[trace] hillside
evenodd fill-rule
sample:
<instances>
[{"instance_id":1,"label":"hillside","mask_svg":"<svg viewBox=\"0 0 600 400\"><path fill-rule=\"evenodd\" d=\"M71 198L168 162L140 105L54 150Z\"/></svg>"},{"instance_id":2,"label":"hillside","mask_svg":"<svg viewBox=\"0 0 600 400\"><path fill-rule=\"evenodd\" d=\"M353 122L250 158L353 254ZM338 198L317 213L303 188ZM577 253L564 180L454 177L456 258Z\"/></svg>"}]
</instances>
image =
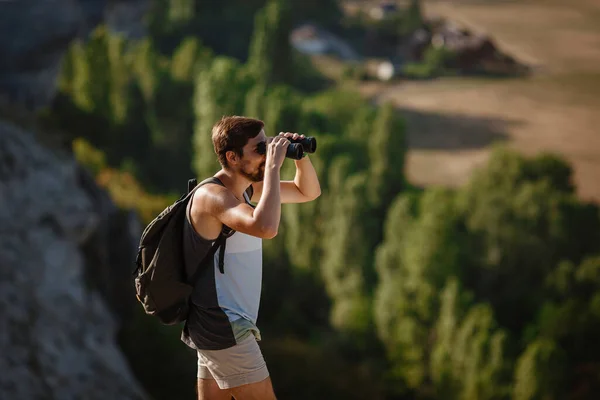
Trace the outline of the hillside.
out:
<instances>
[{"instance_id":1,"label":"hillside","mask_svg":"<svg viewBox=\"0 0 600 400\"><path fill-rule=\"evenodd\" d=\"M573 164L579 194L586 199L600 200L600 138L597 134L600 123L600 73L597 68L600 58L600 5L590 0L575 0L567 3L554 0L535 0L524 2L486 0L450 1L425 0L425 15L446 17L472 29L490 34L502 49L534 68L533 76L525 79L489 80L458 78L448 78L425 82L402 82L386 85L367 83L362 85L361 90L378 101L391 100L403 111L409 120L409 150L407 164L409 180L418 185L460 185L468 180L473 170L487 160L490 143L503 140L526 155L546 151L557 152Z\"/></svg>"}]
</instances>

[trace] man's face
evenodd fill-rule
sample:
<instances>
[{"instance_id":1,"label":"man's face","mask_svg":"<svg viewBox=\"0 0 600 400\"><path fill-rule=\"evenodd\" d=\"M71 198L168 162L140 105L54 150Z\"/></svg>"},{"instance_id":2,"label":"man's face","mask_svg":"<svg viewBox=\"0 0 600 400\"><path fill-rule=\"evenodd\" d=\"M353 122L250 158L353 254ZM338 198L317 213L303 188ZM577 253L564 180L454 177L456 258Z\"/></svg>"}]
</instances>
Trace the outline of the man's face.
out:
<instances>
[{"instance_id":1,"label":"man's face","mask_svg":"<svg viewBox=\"0 0 600 400\"><path fill-rule=\"evenodd\" d=\"M248 143L244 146L240 166L239 172L244 176L253 182L261 182L264 178L266 155L260 153L258 149L261 145L261 143L266 144L267 138L263 128L256 137L249 139Z\"/></svg>"}]
</instances>

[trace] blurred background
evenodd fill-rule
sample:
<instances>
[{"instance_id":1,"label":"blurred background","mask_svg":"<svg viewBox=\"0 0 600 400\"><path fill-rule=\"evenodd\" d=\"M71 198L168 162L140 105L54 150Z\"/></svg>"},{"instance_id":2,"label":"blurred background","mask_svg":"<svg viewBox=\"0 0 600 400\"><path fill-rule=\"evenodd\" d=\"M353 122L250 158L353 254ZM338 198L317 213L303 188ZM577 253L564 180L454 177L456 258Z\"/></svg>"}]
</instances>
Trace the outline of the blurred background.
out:
<instances>
[{"instance_id":1,"label":"blurred background","mask_svg":"<svg viewBox=\"0 0 600 400\"><path fill-rule=\"evenodd\" d=\"M135 301L131 273L141 229L186 190L189 177L207 178L219 169L209 136L212 125L225 113L264 119L268 136L287 130L317 137L319 150L312 156L324 193L313 203L284 206L279 236L265 243L264 285L259 322L263 338L261 344L279 399L590 400L600 396L600 86L600 2L593 0L417 0L395 1L297 0L1 0L0 5L0 373L0 399L195 399L196 354L179 341L181 326L163 327ZM283 177L293 177L293 162L285 161Z\"/></svg>"}]
</instances>

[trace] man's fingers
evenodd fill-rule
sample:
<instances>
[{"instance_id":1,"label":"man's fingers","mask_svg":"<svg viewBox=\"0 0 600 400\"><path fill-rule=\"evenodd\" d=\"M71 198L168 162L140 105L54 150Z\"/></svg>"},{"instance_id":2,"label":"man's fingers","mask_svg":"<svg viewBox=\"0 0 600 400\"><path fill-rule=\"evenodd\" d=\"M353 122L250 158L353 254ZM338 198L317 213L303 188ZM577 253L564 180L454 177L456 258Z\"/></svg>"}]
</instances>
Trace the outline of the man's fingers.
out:
<instances>
[{"instance_id":1,"label":"man's fingers","mask_svg":"<svg viewBox=\"0 0 600 400\"><path fill-rule=\"evenodd\" d=\"M286 138L282 136L278 136L273 139L273 144L278 145L283 145L287 142L288 144L289 142Z\"/></svg>"},{"instance_id":2,"label":"man's fingers","mask_svg":"<svg viewBox=\"0 0 600 400\"><path fill-rule=\"evenodd\" d=\"M297 133L291 132L280 132L278 135L278 136L290 138L295 139L303 138L304 136Z\"/></svg>"}]
</instances>

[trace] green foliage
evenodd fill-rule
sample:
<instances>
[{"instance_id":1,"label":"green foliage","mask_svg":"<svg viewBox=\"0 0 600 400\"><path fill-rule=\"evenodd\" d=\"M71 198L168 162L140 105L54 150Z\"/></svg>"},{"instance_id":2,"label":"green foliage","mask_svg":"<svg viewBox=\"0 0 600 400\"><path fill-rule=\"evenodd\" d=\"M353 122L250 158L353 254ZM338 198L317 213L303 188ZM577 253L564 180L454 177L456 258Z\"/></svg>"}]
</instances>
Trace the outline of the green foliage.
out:
<instances>
[{"instance_id":1,"label":"green foliage","mask_svg":"<svg viewBox=\"0 0 600 400\"><path fill-rule=\"evenodd\" d=\"M373 128L368 140L370 161L369 191L368 195L374 207L384 213L396 195L400 193L404 186L404 156L406 149L404 133L404 122L395 115L395 111L391 103L385 103L379 110L373 124Z\"/></svg>"},{"instance_id":2,"label":"green foliage","mask_svg":"<svg viewBox=\"0 0 600 400\"><path fill-rule=\"evenodd\" d=\"M321 132L334 134L340 136L345 135L346 130L350 128L349 123L354 120L358 111L364 109L366 106L364 99L357 92L346 89L331 89L316 94L308 99L304 107L307 112L315 112L323 116L322 123L316 127Z\"/></svg>"},{"instance_id":3,"label":"green foliage","mask_svg":"<svg viewBox=\"0 0 600 400\"><path fill-rule=\"evenodd\" d=\"M234 57L245 62L248 58L255 27L255 15L273 2L270 0L228 0L216 7L214 2L209 1L177 0L153 0L151 9L146 17L151 38L156 43L162 54L171 54L184 37L198 37L212 50L217 54ZM281 3L294 11L289 13L289 21L290 27L309 20L327 27L335 28L342 14L340 4L335 0L289 0Z\"/></svg>"},{"instance_id":4,"label":"green foliage","mask_svg":"<svg viewBox=\"0 0 600 400\"><path fill-rule=\"evenodd\" d=\"M400 35L406 35L410 34L414 32L422 26L424 22L423 14L420 0L411 0L408 8L404 14L402 21L400 25Z\"/></svg>"},{"instance_id":5,"label":"green foliage","mask_svg":"<svg viewBox=\"0 0 600 400\"><path fill-rule=\"evenodd\" d=\"M406 8L397 12L386 15L381 19L376 20L363 16L359 19L359 23L365 25L380 38L396 43L414 32L424 24L424 20L420 0L411 0Z\"/></svg>"},{"instance_id":6,"label":"green foliage","mask_svg":"<svg viewBox=\"0 0 600 400\"><path fill-rule=\"evenodd\" d=\"M349 80L366 81L369 77L367 69L363 66L359 64L348 64L344 66L342 71L341 78L344 80Z\"/></svg>"},{"instance_id":7,"label":"green foliage","mask_svg":"<svg viewBox=\"0 0 600 400\"><path fill-rule=\"evenodd\" d=\"M334 327L359 335L365 335L371 324L366 283L367 268L370 255L368 253L370 239L368 235L369 225L364 217L369 205L363 201L367 193L367 177L363 174L349 176L339 192L333 194L332 216L324 231L324 235L329 241L324 247L324 253L322 263L322 269L329 294L333 301L332 322ZM333 167L332 171L341 171Z\"/></svg>"},{"instance_id":8,"label":"green foliage","mask_svg":"<svg viewBox=\"0 0 600 400\"><path fill-rule=\"evenodd\" d=\"M160 65L160 59L156 54L153 44L150 40L143 40L137 44L136 48L132 55L133 60L132 64L133 68L133 73L144 102L150 103L155 96L158 84Z\"/></svg>"},{"instance_id":9,"label":"green foliage","mask_svg":"<svg viewBox=\"0 0 600 400\"><path fill-rule=\"evenodd\" d=\"M582 382L596 388L599 382L594 371L600 371L592 358L600 352L593 338L599 334L597 307L598 297L598 258L580 258L585 254L598 254L599 208L575 199L570 181L570 169L556 157L545 155L529 159L502 148L496 148L486 167L479 170L468 185L455 193L428 188L423 194L405 194L394 200L387 216L383 243L377 248L376 265L379 280L374 305L375 322L390 364L390 379L399 390L406 387L420 393L435 393L435 398L461 399L558 398ZM592 398L593 389L581 389L582 398Z\"/></svg>"},{"instance_id":10,"label":"green foliage","mask_svg":"<svg viewBox=\"0 0 600 400\"><path fill-rule=\"evenodd\" d=\"M77 161L88 169L94 176L98 175L101 171L107 167L105 154L92 146L84 139L80 138L76 138L72 144L74 154Z\"/></svg>"},{"instance_id":11,"label":"green foliage","mask_svg":"<svg viewBox=\"0 0 600 400\"><path fill-rule=\"evenodd\" d=\"M195 0L170 0L168 4L168 8L166 16L169 23L176 25L185 23L191 20L195 17Z\"/></svg>"},{"instance_id":12,"label":"green foliage","mask_svg":"<svg viewBox=\"0 0 600 400\"><path fill-rule=\"evenodd\" d=\"M402 67L402 74L407 77L420 79L428 78L450 74L455 57L455 53L444 47L438 47L428 46L424 53L422 61L408 63Z\"/></svg>"},{"instance_id":13,"label":"green foliage","mask_svg":"<svg viewBox=\"0 0 600 400\"><path fill-rule=\"evenodd\" d=\"M90 84L90 66L86 56L84 46L79 42L75 42L71 47L69 51L66 55L63 61L63 74L59 80L59 88L66 92L73 94L73 103L83 111L91 112L93 108L92 98L91 100L88 87Z\"/></svg>"},{"instance_id":14,"label":"green foliage","mask_svg":"<svg viewBox=\"0 0 600 400\"><path fill-rule=\"evenodd\" d=\"M280 0L269 0L266 6L256 14L255 21L254 33L250 47L250 52L248 62L248 67L251 73L258 82L266 84L280 83L289 81L290 62L291 48L289 42L289 35L291 30L290 19L290 8L287 1Z\"/></svg>"},{"instance_id":15,"label":"green foliage","mask_svg":"<svg viewBox=\"0 0 600 400\"><path fill-rule=\"evenodd\" d=\"M597 208L582 204L574 199L565 177L565 167L556 167L556 163L547 163L546 155L530 161L499 147L494 153L487 167L478 171L460 198L467 229L473 233L472 248L477 250L471 256L477 266L469 275L476 293L494 305L498 318L507 327L521 329L540 305L542 290L539 283L562 259L572 259L577 262L581 254L589 253L598 247L598 230L600 226ZM513 280L513 276L519 276L518 281ZM545 172L543 166L551 166ZM588 219L583 220L582 215L587 215Z\"/></svg>"},{"instance_id":16,"label":"green foliage","mask_svg":"<svg viewBox=\"0 0 600 400\"><path fill-rule=\"evenodd\" d=\"M394 372L405 381L410 388L418 388L427 378L428 338L434 323L439 304L436 292L442 289L448 276L461 276L462 260L463 256L460 247L461 239L455 236L460 223L457 219L454 197L451 193L433 190L425 193L424 197L402 196L394 201L387 216L384 241L377 251L376 266L380 278L377 290L374 310L379 336L386 346L390 358L395 367Z\"/></svg>"},{"instance_id":17,"label":"green foliage","mask_svg":"<svg viewBox=\"0 0 600 400\"><path fill-rule=\"evenodd\" d=\"M564 398L564 389L561 388L561 379L564 374L564 354L556 344L550 340L540 339L530 344L519 359L516 366L515 373L515 384L513 396L514 400L555 399Z\"/></svg>"},{"instance_id":18,"label":"green foliage","mask_svg":"<svg viewBox=\"0 0 600 400\"><path fill-rule=\"evenodd\" d=\"M82 165L94 176L98 185L106 190L117 206L121 208L135 210L143 223L147 224L159 213L177 199L172 195L153 195L146 192L130 173L119 171L111 168L107 166L105 154L100 150L96 148L84 139L80 138L76 138L72 145L75 158Z\"/></svg>"},{"instance_id":19,"label":"green foliage","mask_svg":"<svg viewBox=\"0 0 600 400\"><path fill-rule=\"evenodd\" d=\"M194 95L195 125L193 142L194 146L194 167L197 176L210 176L217 170L219 165L214 150L212 140L212 127L222 116L239 114L243 111L245 98L244 82L246 78L237 61L227 57L216 57L207 68L199 73L196 79Z\"/></svg>"},{"instance_id":20,"label":"green foliage","mask_svg":"<svg viewBox=\"0 0 600 400\"><path fill-rule=\"evenodd\" d=\"M68 54L61 78L61 95L56 101L52 111L51 123L75 137L81 135L106 154L108 165L114 169L126 166L143 185L153 190L181 190L191 173L191 157L190 145L193 117L190 99L193 92L192 78L196 69L204 64L209 54L196 40L185 41L176 51L172 60L165 58L157 53L152 42L146 39L138 42L126 43L123 39L109 34L100 26L86 47L76 43ZM166 164L171 165L171 170L162 167Z\"/></svg>"},{"instance_id":21,"label":"green foliage","mask_svg":"<svg viewBox=\"0 0 600 400\"><path fill-rule=\"evenodd\" d=\"M301 97L288 86L276 86L271 89L266 97L263 101L265 104L265 109L263 113L265 124L265 130L269 136L273 136L282 131L286 132L293 128L298 126L301 118Z\"/></svg>"},{"instance_id":22,"label":"green foliage","mask_svg":"<svg viewBox=\"0 0 600 400\"><path fill-rule=\"evenodd\" d=\"M378 113L377 110L372 107L365 105L357 109L350 123L345 135L351 140L361 142L366 144L369 141L367 140L371 135L373 126L376 116L381 117L381 112ZM372 146L370 150L372 152L378 150Z\"/></svg>"},{"instance_id":23,"label":"green foliage","mask_svg":"<svg viewBox=\"0 0 600 400\"><path fill-rule=\"evenodd\" d=\"M171 64L171 75L175 81L188 82L192 81L196 74L199 67L205 67L208 61L209 61L210 53L207 49L203 48L197 38L185 38L174 52Z\"/></svg>"},{"instance_id":24,"label":"green foliage","mask_svg":"<svg viewBox=\"0 0 600 400\"><path fill-rule=\"evenodd\" d=\"M458 282L455 278L450 278L440 297L440 314L435 328L436 336L436 344L431 355L431 372L438 396L450 399L504 399L510 391L506 372L508 366L505 354L506 333L497 328L491 308L484 304L470 305L470 296L461 293Z\"/></svg>"}]
</instances>

